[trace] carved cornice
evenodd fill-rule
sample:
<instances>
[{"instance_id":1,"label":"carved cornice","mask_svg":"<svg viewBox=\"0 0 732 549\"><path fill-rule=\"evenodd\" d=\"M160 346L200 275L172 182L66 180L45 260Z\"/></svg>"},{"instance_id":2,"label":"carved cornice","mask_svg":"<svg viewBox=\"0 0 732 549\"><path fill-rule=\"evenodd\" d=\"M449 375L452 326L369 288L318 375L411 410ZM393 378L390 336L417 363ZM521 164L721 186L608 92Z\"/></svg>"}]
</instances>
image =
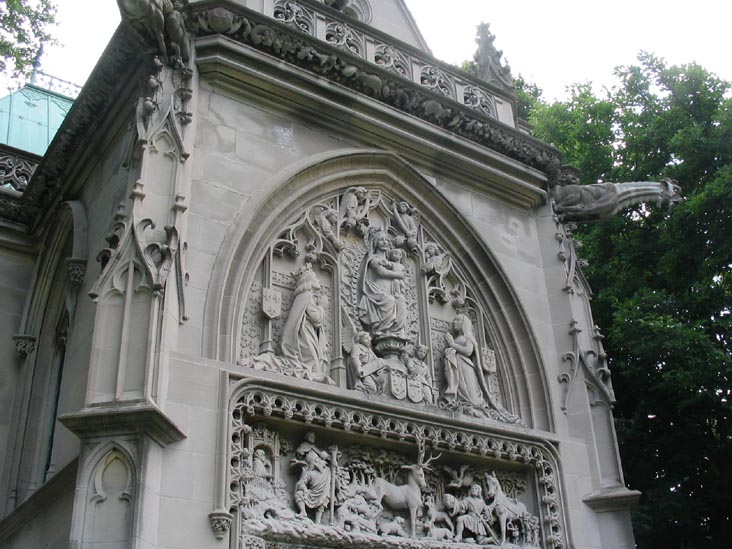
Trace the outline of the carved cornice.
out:
<instances>
[{"instance_id":1,"label":"carved cornice","mask_svg":"<svg viewBox=\"0 0 732 549\"><path fill-rule=\"evenodd\" d=\"M188 436L164 412L152 403L141 402L136 404L114 405L108 405L83 409L79 412L66 414L60 417L59 421L78 436L83 439L101 435L136 433L145 434L162 446L182 440Z\"/></svg>"},{"instance_id":2,"label":"carved cornice","mask_svg":"<svg viewBox=\"0 0 732 549\"><path fill-rule=\"evenodd\" d=\"M101 113L108 112L113 105L120 87L129 81L128 75L131 67L136 67L134 60L139 57L140 51L138 44L128 29L120 27L114 35L99 64L71 108L56 136L32 177L23 195L17 199L6 199L0 196L0 211L2 216L31 226L38 220L38 216L57 200L64 174L68 167L70 158L78 151L93 132L91 127L96 124Z\"/></svg>"},{"instance_id":3,"label":"carved cornice","mask_svg":"<svg viewBox=\"0 0 732 549\"><path fill-rule=\"evenodd\" d=\"M189 21L191 33L199 38L220 35L291 64L423 120L545 173L551 180L558 174L561 164L559 151L490 117L492 109L488 92L475 86L467 86L461 93L472 90L461 102L452 97L456 92L451 83L455 76L442 67L426 66L418 78L408 78L398 69L400 65L393 53L383 54L381 67L364 59L353 48L341 47L334 37L329 43L307 34L299 27L280 22L244 8L219 1L194 5Z\"/></svg>"}]
</instances>

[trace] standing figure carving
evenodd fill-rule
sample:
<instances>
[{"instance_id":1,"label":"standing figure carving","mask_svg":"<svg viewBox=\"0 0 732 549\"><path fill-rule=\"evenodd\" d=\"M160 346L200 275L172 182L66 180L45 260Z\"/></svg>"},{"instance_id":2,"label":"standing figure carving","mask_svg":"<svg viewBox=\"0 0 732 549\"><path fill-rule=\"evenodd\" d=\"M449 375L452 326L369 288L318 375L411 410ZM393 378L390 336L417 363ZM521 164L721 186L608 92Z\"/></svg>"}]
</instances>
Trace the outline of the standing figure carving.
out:
<instances>
[{"instance_id":1,"label":"standing figure carving","mask_svg":"<svg viewBox=\"0 0 732 549\"><path fill-rule=\"evenodd\" d=\"M283 357L300 362L306 369L310 380L331 382L328 375L327 340L323 326L325 318L325 310L319 303L321 287L320 283L309 263L304 268L298 271L295 276L297 285L294 294L294 299L282 333L281 348Z\"/></svg>"},{"instance_id":2,"label":"standing figure carving","mask_svg":"<svg viewBox=\"0 0 732 549\"><path fill-rule=\"evenodd\" d=\"M463 402L481 409L486 403L486 399L490 398L481 358L479 345L474 333L472 321L467 315L461 313L455 316L452 326L453 334L446 334L447 349L445 351L445 371L446 387L443 395L446 400Z\"/></svg>"},{"instance_id":3,"label":"standing figure carving","mask_svg":"<svg viewBox=\"0 0 732 549\"><path fill-rule=\"evenodd\" d=\"M331 498L331 472L328 453L315 445L315 435L312 431L305 434L305 439L296 449L292 465L301 467L301 474L295 486L294 497L299 517L308 518L307 510L315 510L315 522L319 524Z\"/></svg>"},{"instance_id":4,"label":"standing figure carving","mask_svg":"<svg viewBox=\"0 0 732 549\"><path fill-rule=\"evenodd\" d=\"M358 308L359 319L375 338L386 336L404 337L406 321L406 300L403 292L404 280L406 276L404 265L398 260L389 260L390 255L391 243L385 229L372 229L368 236L368 251L361 274L360 287L362 295Z\"/></svg>"}]
</instances>

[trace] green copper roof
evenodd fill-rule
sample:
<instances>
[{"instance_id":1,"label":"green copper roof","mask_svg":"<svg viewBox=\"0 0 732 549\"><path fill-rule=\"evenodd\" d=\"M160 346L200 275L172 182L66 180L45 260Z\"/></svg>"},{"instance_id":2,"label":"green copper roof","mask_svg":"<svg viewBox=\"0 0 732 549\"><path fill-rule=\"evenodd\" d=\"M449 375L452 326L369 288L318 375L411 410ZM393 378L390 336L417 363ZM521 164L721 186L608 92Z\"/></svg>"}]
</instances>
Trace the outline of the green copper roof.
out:
<instances>
[{"instance_id":1,"label":"green copper roof","mask_svg":"<svg viewBox=\"0 0 732 549\"><path fill-rule=\"evenodd\" d=\"M7 96L0 99L0 144L4 144L42 156L53 139L73 103L73 99L66 97L45 89L30 84Z\"/></svg>"}]
</instances>

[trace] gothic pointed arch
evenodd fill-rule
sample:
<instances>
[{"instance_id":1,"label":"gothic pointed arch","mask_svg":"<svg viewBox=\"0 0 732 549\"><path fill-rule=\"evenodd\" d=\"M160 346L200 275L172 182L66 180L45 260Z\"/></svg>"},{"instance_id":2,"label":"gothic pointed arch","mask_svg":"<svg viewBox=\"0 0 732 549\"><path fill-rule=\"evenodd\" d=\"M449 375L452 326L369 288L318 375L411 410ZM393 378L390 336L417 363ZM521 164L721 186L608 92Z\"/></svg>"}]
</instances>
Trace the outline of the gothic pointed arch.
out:
<instances>
[{"instance_id":1,"label":"gothic pointed arch","mask_svg":"<svg viewBox=\"0 0 732 549\"><path fill-rule=\"evenodd\" d=\"M440 192L397 154L375 150L349 150L314 159L281 173L268 186L272 191L247 219L241 216L234 221L218 255L206 300L204 345L206 356L250 368L270 371L405 400L424 401L466 413L551 431L549 392L536 341L509 281L488 247L464 217ZM425 385L420 389L411 368L423 368ZM356 364L359 350L370 364ZM387 283L393 271L404 272ZM324 302L315 303L317 293Z\"/></svg>"}]
</instances>

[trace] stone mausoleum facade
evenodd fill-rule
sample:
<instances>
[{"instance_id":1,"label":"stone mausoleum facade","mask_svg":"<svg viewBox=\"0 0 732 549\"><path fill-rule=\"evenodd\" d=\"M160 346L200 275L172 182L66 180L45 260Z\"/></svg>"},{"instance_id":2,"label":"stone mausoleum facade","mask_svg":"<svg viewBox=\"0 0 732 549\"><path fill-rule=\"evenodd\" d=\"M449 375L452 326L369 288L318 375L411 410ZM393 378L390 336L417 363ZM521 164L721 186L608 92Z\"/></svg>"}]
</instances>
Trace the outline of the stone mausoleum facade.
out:
<instances>
[{"instance_id":1,"label":"stone mausoleum facade","mask_svg":"<svg viewBox=\"0 0 732 549\"><path fill-rule=\"evenodd\" d=\"M118 0L124 20L42 159L5 152L0 193L0 304L6 328L0 343L0 547L9 549L72 548L260 549L317 548L633 548L629 510L639 494L625 488L612 419L613 390L571 233L573 222L605 218L626 203L653 198L672 203L677 189L669 182L581 187L556 150L532 138L517 117L512 79L486 25L480 28L476 76L434 59L402 0Z\"/></svg>"}]
</instances>

